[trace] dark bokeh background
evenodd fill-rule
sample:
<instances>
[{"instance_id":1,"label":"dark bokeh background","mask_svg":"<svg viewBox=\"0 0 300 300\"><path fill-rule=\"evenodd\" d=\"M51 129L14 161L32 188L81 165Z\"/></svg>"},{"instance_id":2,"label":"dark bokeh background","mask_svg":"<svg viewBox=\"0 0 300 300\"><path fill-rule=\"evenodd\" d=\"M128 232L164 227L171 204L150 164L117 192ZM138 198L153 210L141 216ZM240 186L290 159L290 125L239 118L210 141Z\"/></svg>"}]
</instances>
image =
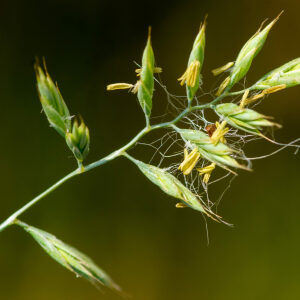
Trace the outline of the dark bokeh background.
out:
<instances>
[{"instance_id":1,"label":"dark bokeh background","mask_svg":"<svg viewBox=\"0 0 300 300\"><path fill-rule=\"evenodd\" d=\"M144 123L142 114L135 98L126 92L107 93L104 85L114 82L135 80L133 61L140 61L149 23L153 28L153 44L158 65L164 68L162 80L175 95L184 93L175 80L184 70L193 40L205 13L209 14L206 55L204 69L205 89L209 90L215 80L209 70L234 59L243 43L254 33L263 19L275 17L282 9L286 11L272 31L263 50L255 61L247 78L249 84L271 69L299 56L300 46L299 1L208 1L201 0L171 1L81 1L54 0L50 1L20 1L0 2L0 92L2 119L1 124L1 220L75 167L74 159L57 133L49 128L36 94L33 64L35 56L45 56L50 74L57 81L72 113L81 113L91 130L91 151L88 160L93 161L121 146L137 133ZM21 217L24 221L50 232L88 254L136 299L150 300L185 299L300 299L299 242L299 175L300 159L291 149L264 160L254 162L255 172L248 174L244 172L235 180L219 207L219 213L236 226L232 229L209 221L210 245L207 247L205 227L201 215L193 210L178 210L174 208L175 202L144 178L131 163L121 158L68 182ZM83 280L78 279L49 258L30 237L19 229L12 227L1 233L1 263L0 298L16 300L89 299L120 299L109 291L103 294ZM286 142L299 136L300 87L277 93L260 105L260 111L274 117L285 126L275 135L279 141ZM253 156L274 151L274 147L266 142L261 142L247 148L249 155ZM164 96L154 99L155 113L165 113L166 100ZM153 153L144 147L134 153L147 162Z\"/></svg>"}]
</instances>

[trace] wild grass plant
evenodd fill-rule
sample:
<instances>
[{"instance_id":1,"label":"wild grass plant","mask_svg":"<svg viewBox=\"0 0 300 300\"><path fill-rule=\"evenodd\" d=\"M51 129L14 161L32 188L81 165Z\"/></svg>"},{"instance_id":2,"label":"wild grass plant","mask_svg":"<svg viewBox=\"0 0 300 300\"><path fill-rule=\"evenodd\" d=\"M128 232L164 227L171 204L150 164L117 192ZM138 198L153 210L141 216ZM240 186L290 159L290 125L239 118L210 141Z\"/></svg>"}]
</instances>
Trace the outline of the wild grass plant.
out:
<instances>
[{"instance_id":1,"label":"wild grass plant","mask_svg":"<svg viewBox=\"0 0 300 300\"><path fill-rule=\"evenodd\" d=\"M253 61L262 48L270 31L279 18L278 17L264 27L262 26L243 46L235 60L211 71L214 76L227 75L218 88L214 92L214 97L207 101L207 95L202 90L202 73L204 62L206 31L206 19L201 25L192 47L186 69L178 80L181 85L185 86L186 96L179 99L184 106L172 120L156 124L151 116L153 104L155 105L154 86L163 87L155 75L162 72L162 68L156 66L151 41L151 30L149 29L148 39L143 53L141 66L136 70L137 81L133 83L115 83L107 86L108 91L126 89L136 95L145 117L145 127L123 147L96 161L88 164L84 163L89 152L90 144L89 130L82 117L72 115L57 86L48 73L45 62L41 66L37 60L35 67L38 94L45 115L51 127L57 131L73 154L77 164L77 168L12 214L0 226L0 232L12 225L18 225L31 235L42 248L56 261L80 277L86 278L93 283L98 283L120 292L119 286L87 256L48 233L25 223L20 220L21 215L68 180L120 157L127 158L151 181L167 194L177 199L176 208L189 207L218 222L227 224L216 211L216 202L208 197L208 187L226 177L235 176L240 172L252 170L251 160L243 151L244 144L262 138L281 147L274 152L277 152L287 147L299 148L298 139L288 144L278 143L269 136L270 130L282 127L270 117L259 111L258 104L271 94L300 84L300 58L295 59L271 71L251 85L240 90L233 90L249 71ZM163 129L167 130L171 143L169 150L175 142L181 151L169 154L178 161L173 165L162 167L143 162L133 157L129 152L146 134ZM215 113L215 118L211 120L205 119L205 113L208 109ZM216 176L216 169L222 172L221 176Z\"/></svg>"}]
</instances>

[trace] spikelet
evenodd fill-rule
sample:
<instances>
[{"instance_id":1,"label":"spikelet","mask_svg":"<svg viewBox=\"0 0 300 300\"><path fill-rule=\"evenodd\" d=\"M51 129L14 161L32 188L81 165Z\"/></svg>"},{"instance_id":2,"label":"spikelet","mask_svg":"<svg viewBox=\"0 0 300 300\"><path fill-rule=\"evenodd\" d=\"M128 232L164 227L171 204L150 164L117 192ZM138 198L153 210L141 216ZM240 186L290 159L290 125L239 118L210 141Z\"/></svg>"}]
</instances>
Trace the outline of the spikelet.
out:
<instances>
[{"instance_id":1,"label":"spikelet","mask_svg":"<svg viewBox=\"0 0 300 300\"><path fill-rule=\"evenodd\" d=\"M269 121L270 117L267 117L251 109L242 108L234 103L223 103L225 104L220 104L216 106L216 111L221 117L225 119L227 123L234 127L243 131L264 137L260 131L264 127L273 127L271 126L281 127L280 125L273 122Z\"/></svg>"},{"instance_id":2,"label":"spikelet","mask_svg":"<svg viewBox=\"0 0 300 300\"><path fill-rule=\"evenodd\" d=\"M36 241L45 251L45 252L57 262L70 271L76 274L77 277L81 277L86 279L94 284L100 284L108 287L114 290L120 294L121 290L119 286L102 270L88 257L84 254L80 252L76 249L66 244L49 233L24 223L16 219L15 224L20 226L33 237Z\"/></svg>"},{"instance_id":3,"label":"spikelet","mask_svg":"<svg viewBox=\"0 0 300 300\"><path fill-rule=\"evenodd\" d=\"M201 71L203 64L204 60L205 40L206 18L206 16L203 24L201 24L199 32L195 39L192 50L189 57L187 68L183 75L178 79L181 85L186 84L186 89L187 97L190 103L192 101L200 85L201 75Z\"/></svg>"},{"instance_id":4,"label":"spikelet","mask_svg":"<svg viewBox=\"0 0 300 300\"><path fill-rule=\"evenodd\" d=\"M75 119L72 126L72 131L66 133L66 142L68 146L73 153L78 162L80 162L80 163L85 159L88 154L89 150L90 140L89 130L87 126L85 124L81 118L81 124L79 124L79 120Z\"/></svg>"},{"instance_id":5,"label":"spikelet","mask_svg":"<svg viewBox=\"0 0 300 300\"><path fill-rule=\"evenodd\" d=\"M71 119L69 111L57 86L52 80L50 76L47 71L45 61L44 62L44 69L39 65L38 60L35 64L36 77L37 81L37 86L40 100L43 110L46 115L51 127L52 127L64 138L66 131L71 129Z\"/></svg>"},{"instance_id":6,"label":"spikelet","mask_svg":"<svg viewBox=\"0 0 300 300\"><path fill-rule=\"evenodd\" d=\"M297 58L268 73L259 80L252 88L255 89L265 90L265 93L270 93L275 92L281 89L295 86L300 84L300 58Z\"/></svg>"},{"instance_id":7,"label":"spikelet","mask_svg":"<svg viewBox=\"0 0 300 300\"><path fill-rule=\"evenodd\" d=\"M269 32L276 22L281 14L280 14L263 29L259 28L259 30L248 40L240 51L233 67L230 74L230 80L227 86L229 88L231 88L245 76L250 68L253 60L262 48L265 42Z\"/></svg>"},{"instance_id":8,"label":"spikelet","mask_svg":"<svg viewBox=\"0 0 300 300\"><path fill-rule=\"evenodd\" d=\"M210 137L205 133L199 130L183 129L177 127L173 128L182 136L183 140L188 141L193 148L197 148L198 152L200 153L201 157L235 174L229 167L238 168L242 169L249 170L247 167L237 162L232 156L235 151L225 144L219 141L216 145L212 142Z\"/></svg>"},{"instance_id":9,"label":"spikelet","mask_svg":"<svg viewBox=\"0 0 300 300\"><path fill-rule=\"evenodd\" d=\"M142 172L148 179L163 190L167 194L171 196L181 200L183 204L195 210L202 212L211 217L211 213L205 206L202 202L200 197L194 194L186 187L175 177L169 173L165 170L149 164L143 162L135 159L127 154L126 153L126 157L130 159ZM176 207L180 206L177 203Z\"/></svg>"},{"instance_id":10,"label":"spikelet","mask_svg":"<svg viewBox=\"0 0 300 300\"><path fill-rule=\"evenodd\" d=\"M148 37L146 46L143 53L142 62L142 67L139 73L140 77L139 83L136 87L139 102L146 116L149 118L151 114L152 106L152 100L154 88L154 55L153 50L151 44L151 27L149 27Z\"/></svg>"}]
</instances>

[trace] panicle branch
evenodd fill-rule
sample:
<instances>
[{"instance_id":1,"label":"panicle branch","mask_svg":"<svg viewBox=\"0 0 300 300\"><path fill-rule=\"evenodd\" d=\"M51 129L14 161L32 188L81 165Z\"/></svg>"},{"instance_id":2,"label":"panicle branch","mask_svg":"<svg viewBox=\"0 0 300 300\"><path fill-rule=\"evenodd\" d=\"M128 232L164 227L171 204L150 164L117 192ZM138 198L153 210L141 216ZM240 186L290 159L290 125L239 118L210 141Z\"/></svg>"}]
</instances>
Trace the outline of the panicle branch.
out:
<instances>
[{"instance_id":1,"label":"panicle branch","mask_svg":"<svg viewBox=\"0 0 300 300\"><path fill-rule=\"evenodd\" d=\"M243 151L240 141L241 137L255 136L264 138L275 143L266 136L264 132L266 128L278 128L282 127L269 117L249 107L268 95L300 84L300 58L295 59L269 72L254 84L242 91L231 91L238 82L245 77L251 66L254 59L262 48L271 29L278 20L280 15L264 28L260 27L256 33L245 43L234 62L230 62L211 71L216 77L224 72L228 73L216 92L217 97L208 102L193 106L193 100L197 98L197 93L202 83L202 77L201 73L203 69L207 22L205 18L195 39L189 57L186 70L179 79L181 85L185 85L186 97L185 109L178 114L172 121L151 125L151 117L154 92L155 74L163 72L161 68L156 66L151 40L151 28L149 27L148 37L142 56L141 67L135 71L137 78L136 83L116 83L107 85L107 91L127 89L136 95L145 117L146 125L132 140L122 147L103 158L84 166L83 162L87 157L90 146L90 133L88 128L81 117L72 116L57 86L51 78L47 70L45 60L42 68L36 61L35 68L39 98L44 112L49 123L65 140L67 145L72 152L78 164L78 168L63 178L19 209L0 225L0 232L12 224L19 225L34 238L41 247L56 261L77 275L85 278L94 283L98 282L119 292L119 286L89 258L74 248L69 246L48 233L39 229L21 222L18 217L65 182L77 175L91 170L104 164L118 157L123 156L132 161L146 177L168 195L180 201L176 204L177 208L189 207L216 221L226 223L213 210L214 203L202 196L203 192L207 192L207 185L212 183L209 178L216 176L216 169L236 175L239 170L251 171L250 167L242 161L248 160ZM163 168L148 164L134 158L127 153L142 138L151 131L163 128L175 132L181 141L182 161L177 161L176 168L182 173L177 176L184 176L184 184L167 168ZM191 113L199 110L202 112L207 109L212 109L216 115L215 119L191 128L184 128L184 122L180 122ZM192 186L195 181L199 181L204 189L199 192ZM242 94L242 98L236 102L234 96Z\"/></svg>"}]
</instances>

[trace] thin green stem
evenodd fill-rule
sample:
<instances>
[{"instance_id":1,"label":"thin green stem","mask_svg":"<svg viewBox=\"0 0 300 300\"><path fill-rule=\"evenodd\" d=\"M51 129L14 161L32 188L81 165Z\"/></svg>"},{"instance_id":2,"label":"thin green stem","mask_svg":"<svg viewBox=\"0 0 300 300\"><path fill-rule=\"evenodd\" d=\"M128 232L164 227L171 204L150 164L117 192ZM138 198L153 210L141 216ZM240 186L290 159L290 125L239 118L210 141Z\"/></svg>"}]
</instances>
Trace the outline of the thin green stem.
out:
<instances>
[{"instance_id":1,"label":"thin green stem","mask_svg":"<svg viewBox=\"0 0 300 300\"><path fill-rule=\"evenodd\" d=\"M94 162L84 167L79 164L79 168L73 171L57 182L42 193L33 199L15 212L3 222L0 226L0 232L6 228L14 223L18 217L46 196L55 190L61 185L70 179L82 173L89 171L106 163L124 154L128 158L125 152L132 147L145 135L151 131L158 129L172 127L186 115L192 111L202 109L208 108L212 108L217 103L227 96L242 94L245 91L241 91L233 93L224 93L216 98L212 101L208 103L196 106L187 105L189 106L184 110L175 118L171 121L150 126L149 122L147 122L146 127L139 132L131 141L124 146L105 157Z\"/></svg>"},{"instance_id":2,"label":"thin green stem","mask_svg":"<svg viewBox=\"0 0 300 300\"><path fill-rule=\"evenodd\" d=\"M224 98L231 95L231 92L230 94L228 93L223 93L223 94L217 97L212 101L208 103L202 105L198 105L191 108L192 111L197 110L208 108L212 108L219 102Z\"/></svg>"},{"instance_id":3,"label":"thin green stem","mask_svg":"<svg viewBox=\"0 0 300 300\"><path fill-rule=\"evenodd\" d=\"M112 160L121 155L130 148L141 138L148 132L151 130L149 127L146 127L136 135L129 143L105 157L99 160L84 167L81 166L77 169L70 173L39 195L26 204L14 213L0 225L0 232L10 225L12 225L16 219L18 217L39 201L46 196L52 192L65 182L77 175L88 171L104 164Z\"/></svg>"},{"instance_id":4,"label":"thin green stem","mask_svg":"<svg viewBox=\"0 0 300 300\"><path fill-rule=\"evenodd\" d=\"M97 167L106 163L109 161L110 161L121 155L130 148L135 145L137 141L141 139L144 135L151 131L154 128L148 127L146 127L138 133L131 141L124 146L105 157L86 166L85 167L85 172L86 172Z\"/></svg>"},{"instance_id":5,"label":"thin green stem","mask_svg":"<svg viewBox=\"0 0 300 300\"><path fill-rule=\"evenodd\" d=\"M21 208L14 213L6 220L0 225L0 232L10 225L14 222L16 218L40 200L49 194L56 189L65 182L71 178L79 174L80 174L79 169L76 169L76 170L68 174L68 175L61 179L49 188L39 195L33 199Z\"/></svg>"}]
</instances>

